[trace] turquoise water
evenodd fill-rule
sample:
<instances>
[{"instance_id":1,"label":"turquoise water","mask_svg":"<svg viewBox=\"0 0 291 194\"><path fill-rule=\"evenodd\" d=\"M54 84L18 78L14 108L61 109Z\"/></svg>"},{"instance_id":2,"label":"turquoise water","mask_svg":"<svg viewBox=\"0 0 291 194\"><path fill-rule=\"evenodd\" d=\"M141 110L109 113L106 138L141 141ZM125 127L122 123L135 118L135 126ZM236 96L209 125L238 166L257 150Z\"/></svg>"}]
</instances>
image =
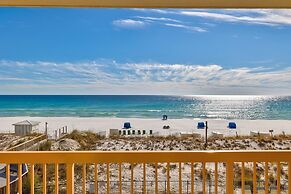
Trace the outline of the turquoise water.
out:
<instances>
[{"instance_id":1,"label":"turquoise water","mask_svg":"<svg viewBox=\"0 0 291 194\"><path fill-rule=\"evenodd\" d=\"M27 96L29 95L21 96L17 95L13 96L6 96L0 96L0 117L20 116L51 117L49 116L60 117L68 116L81 117L126 117L149 118L160 118L162 114L167 114L171 118L210 118L233 119L291 119L291 96L159 96L109 95L85 96L87 95L61 95L57 96L49 95L45 95L39 96L35 95Z\"/></svg>"}]
</instances>

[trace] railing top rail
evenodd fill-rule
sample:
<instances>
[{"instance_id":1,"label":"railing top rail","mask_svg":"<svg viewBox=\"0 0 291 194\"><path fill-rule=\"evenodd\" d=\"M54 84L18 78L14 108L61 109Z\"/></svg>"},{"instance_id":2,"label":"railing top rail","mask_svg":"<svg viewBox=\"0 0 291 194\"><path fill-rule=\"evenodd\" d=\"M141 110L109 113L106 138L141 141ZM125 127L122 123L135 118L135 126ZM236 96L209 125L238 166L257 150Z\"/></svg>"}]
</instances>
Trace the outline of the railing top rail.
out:
<instances>
[{"instance_id":1,"label":"railing top rail","mask_svg":"<svg viewBox=\"0 0 291 194\"><path fill-rule=\"evenodd\" d=\"M257 161L255 162L266 161L272 162L281 161L291 161L291 151L265 151L260 151L46 151L42 152L30 151L19 151L21 152L8 151L0 152L0 163L135 163L178 162L244 162Z\"/></svg>"},{"instance_id":2,"label":"railing top rail","mask_svg":"<svg viewBox=\"0 0 291 194\"><path fill-rule=\"evenodd\" d=\"M113 8L291 8L291 0L48 0L50 1L44 0L0 0L0 6L7 6L30 7L82 7Z\"/></svg>"}]
</instances>

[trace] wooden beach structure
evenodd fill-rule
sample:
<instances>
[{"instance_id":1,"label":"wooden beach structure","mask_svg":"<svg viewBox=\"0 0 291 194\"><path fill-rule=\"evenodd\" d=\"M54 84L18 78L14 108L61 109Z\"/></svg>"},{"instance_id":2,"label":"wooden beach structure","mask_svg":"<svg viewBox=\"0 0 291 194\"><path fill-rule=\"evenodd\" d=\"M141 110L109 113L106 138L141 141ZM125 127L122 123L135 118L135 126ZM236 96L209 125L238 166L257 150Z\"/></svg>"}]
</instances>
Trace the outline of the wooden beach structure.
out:
<instances>
[{"instance_id":1,"label":"wooden beach structure","mask_svg":"<svg viewBox=\"0 0 291 194\"><path fill-rule=\"evenodd\" d=\"M40 122L36 121L25 120L14 124L13 125L15 129L15 135L21 136L25 136L30 134L34 132L38 132L39 128L39 126Z\"/></svg>"}]
</instances>

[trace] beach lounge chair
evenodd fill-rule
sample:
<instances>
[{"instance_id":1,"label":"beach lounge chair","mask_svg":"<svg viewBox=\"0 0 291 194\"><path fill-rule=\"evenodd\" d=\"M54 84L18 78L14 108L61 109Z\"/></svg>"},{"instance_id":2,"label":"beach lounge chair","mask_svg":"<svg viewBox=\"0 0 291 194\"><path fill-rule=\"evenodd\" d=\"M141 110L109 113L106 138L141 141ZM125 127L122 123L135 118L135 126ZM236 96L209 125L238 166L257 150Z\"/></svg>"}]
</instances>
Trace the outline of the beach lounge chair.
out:
<instances>
[{"instance_id":1,"label":"beach lounge chair","mask_svg":"<svg viewBox=\"0 0 291 194\"><path fill-rule=\"evenodd\" d=\"M153 130L150 130L149 133L151 136L153 134Z\"/></svg>"},{"instance_id":2,"label":"beach lounge chair","mask_svg":"<svg viewBox=\"0 0 291 194\"><path fill-rule=\"evenodd\" d=\"M132 135L135 135L135 130L132 130Z\"/></svg>"},{"instance_id":3,"label":"beach lounge chair","mask_svg":"<svg viewBox=\"0 0 291 194\"><path fill-rule=\"evenodd\" d=\"M130 122L125 122L124 125L124 127L122 128L126 129L130 129L131 127L131 126Z\"/></svg>"},{"instance_id":4,"label":"beach lounge chair","mask_svg":"<svg viewBox=\"0 0 291 194\"><path fill-rule=\"evenodd\" d=\"M265 132L255 131L250 131L250 136L253 137L267 138L271 136L269 132Z\"/></svg>"},{"instance_id":5,"label":"beach lounge chair","mask_svg":"<svg viewBox=\"0 0 291 194\"><path fill-rule=\"evenodd\" d=\"M205 123L203 122L198 122L197 129L204 129L205 127Z\"/></svg>"},{"instance_id":6,"label":"beach lounge chair","mask_svg":"<svg viewBox=\"0 0 291 194\"><path fill-rule=\"evenodd\" d=\"M142 135L145 135L146 134L146 130L142 130Z\"/></svg>"},{"instance_id":7,"label":"beach lounge chair","mask_svg":"<svg viewBox=\"0 0 291 194\"><path fill-rule=\"evenodd\" d=\"M138 130L138 135L141 135L141 130Z\"/></svg>"},{"instance_id":8,"label":"beach lounge chair","mask_svg":"<svg viewBox=\"0 0 291 194\"><path fill-rule=\"evenodd\" d=\"M123 135L126 135L126 130L123 130Z\"/></svg>"},{"instance_id":9,"label":"beach lounge chair","mask_svg":"<svg viewBox=\"0 0 291 194\"><path fill-rule=\"evenodd\" d=\"M131 131L129 129L127 132L127 135L131 135Z\"/></svg>"},{"instance_id":10,"label":"beach lounge chair","mask_svg":"<svg viewBox=\"0 0 291 194\"><path fill-rule=\"evenodd\" d=\"M253 137L257 137L259 134L259 132L257 131L250 131L250 136Z\"/></svg>"},{"instance_id":11,"label":"beach lounge chair","mask_svg":"<svg viewBox=\"0 0 291 194\"><path fill-rule=\"evenodd\" d=\"M236 129L237 126L235 122L229 122L228 128L231 129Z\"/></svg>"},{"instance_id":12,"label":"beach lounge chair","mask_svg":"<svg viewBox=\"0 0 291 194\"><path fill-rule=\"evenodd\" d=\"M223 136L223 134L219 132L215 131L212 132L212 137L217 138L222 138Z\"/></svg>"}]
</instances>

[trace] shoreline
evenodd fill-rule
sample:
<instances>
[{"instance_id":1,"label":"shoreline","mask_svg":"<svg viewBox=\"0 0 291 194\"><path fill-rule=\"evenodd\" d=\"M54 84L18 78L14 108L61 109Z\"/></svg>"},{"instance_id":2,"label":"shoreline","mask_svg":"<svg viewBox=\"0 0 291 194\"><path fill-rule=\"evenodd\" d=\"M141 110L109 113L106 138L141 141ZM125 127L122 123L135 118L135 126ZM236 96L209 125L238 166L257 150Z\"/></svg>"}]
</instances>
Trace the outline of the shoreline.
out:
<instances>
[{"instance_id":1,"label":"shoreline","mask_svg":"<svg viewBox=\"0 0 291 194\"><path fill-rule=\"evenodd\" d=\"M0 117L0 133L14 132L13 124L25 120L39 121L41 123L39 127L40 132L43 132L45 128L45 122L48 122L48 132L51 136L54 132L54 131L67 125L69 132L75 129L83 131L88 131L96 132L107 131L110 129L117 129L122 130L124 122L130 122L133 130L153 130L153 132L157 132L161 135L165 136L177 133L198 133L203 136L206 130L202 129L197 129L197 123L201 121L208 121L209 130L209 134L214 131L220 132L226 136L243 135L250 135L250 131L269 132L269 130L274 130L274 134L283 134L281 133L291 134L291 120L246 120L234 119L230 120L224 119L201 119L197 118L193 119L169 119L165 121L160 119L146 118L128 118L106 117ZM228 129L227 127L228 123L233 121L237 123L237 129ZM171 129L163 129L163 125L169 125Z\"/></svg>"},{"instance_id":2,"label":"shoreline","mask_svg":"<svg viewBox=\"0 0 291 194\"><path fill-rule=\"evenodd\" d=\"M72 115L66 116L20 116L0 116L0 118L81 118L104 119L132 119L130 118L137 119L153 119L162 120L163 113L158 117L137 117L139 116L125 117L107 116L70 116ZM284 121L291 121L291 117L290 119L270 119L266 118L262 119L257 119L243 118L245 119L237 118L226 118L206 117L208 118L200 117L173 117L170 115L166 115L168 116L168 120L178 120L182 119L197 120L238 120L244 120L253 121L257 120L270 121L279 121L277 120Z\"/></svg>"}]
</instances>

